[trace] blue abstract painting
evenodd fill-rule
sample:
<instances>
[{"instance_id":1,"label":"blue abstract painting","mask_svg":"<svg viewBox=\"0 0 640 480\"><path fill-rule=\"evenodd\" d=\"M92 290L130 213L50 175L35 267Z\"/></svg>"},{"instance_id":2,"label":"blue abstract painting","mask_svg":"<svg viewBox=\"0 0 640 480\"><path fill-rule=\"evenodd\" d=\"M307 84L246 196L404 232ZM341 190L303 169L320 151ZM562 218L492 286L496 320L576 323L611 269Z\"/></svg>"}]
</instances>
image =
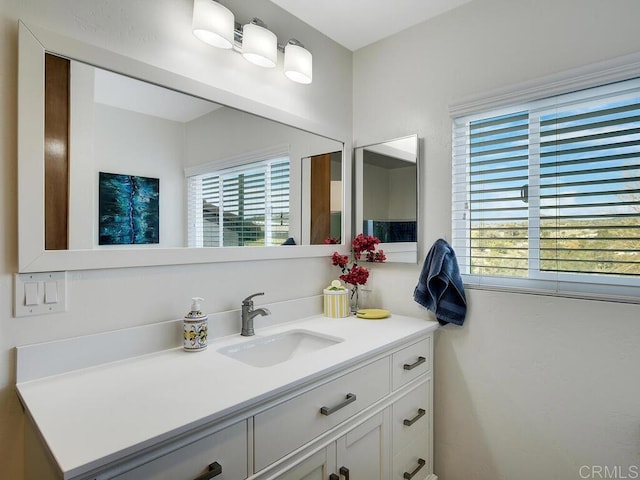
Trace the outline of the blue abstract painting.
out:
<instances>
[{"instance_id":1,"label":"blue abstract painting","mask_svg":"<svg viewBox=\"0 0 640 480\"><path fill-rule=\"evenodd\" d=\"M159 244L159 179L129 175L99 172L99 245L144 244Z\"/></svg>"}]
</instances>

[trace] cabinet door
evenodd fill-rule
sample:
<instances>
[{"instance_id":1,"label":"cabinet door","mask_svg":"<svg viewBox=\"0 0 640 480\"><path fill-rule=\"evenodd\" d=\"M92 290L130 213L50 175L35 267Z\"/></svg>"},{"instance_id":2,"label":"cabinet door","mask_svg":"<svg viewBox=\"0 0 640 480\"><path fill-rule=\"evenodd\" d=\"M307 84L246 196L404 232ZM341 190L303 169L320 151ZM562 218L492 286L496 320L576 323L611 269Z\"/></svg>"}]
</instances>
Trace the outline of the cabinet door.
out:
<instances>
[{"instance_id":1,"label":"cabinet door","mask_svg":"<svg viewBox=\"0 0 640 480\"><path fill-rule=\"evenodd\" d=\"M278 476L278 480L327 480L331 472L329 471L328 452L328 447L323 449L304 461L298 464L290 470L282 475Z\"/></svg>"},{"instance_id":2,"label":"cabinet door","mask_svg":"<svg viewBox=\"0 0 640 480\"><path fill-rule=\"evenodd\" d=\"M216 461L221 468L221 472L212 478L216 480L239 480L247 478L247 435L246 422L243 421L176 450L157 459L114 477L114 480L192 480L198 478L208 470L208 466Z\"/></svg>"},{"instance_id":3,"label":"cabinet door","mask_svg":"<svg viewBox=\"0 0 640 480\"><path fill-rule=\"evenodd\" d=\"M387 411L385 410L349 432L337 440L337 473L341 480L384 480L389 477L386 473L388 462L388 454L389 448L387 438Z\"/></svg>"}]
</instances>

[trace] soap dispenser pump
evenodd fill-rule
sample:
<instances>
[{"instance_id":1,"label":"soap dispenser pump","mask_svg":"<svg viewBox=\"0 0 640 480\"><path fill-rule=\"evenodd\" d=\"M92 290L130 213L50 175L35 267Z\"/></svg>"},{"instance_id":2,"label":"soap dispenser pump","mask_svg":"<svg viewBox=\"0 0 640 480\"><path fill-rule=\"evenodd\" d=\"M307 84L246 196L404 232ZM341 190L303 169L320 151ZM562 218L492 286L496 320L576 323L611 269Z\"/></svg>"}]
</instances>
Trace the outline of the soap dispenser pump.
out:
<instances>
[{"instance_id":1,"label":"soap dispenser pump","mask_svg":"<svg viewBox=\"0 0 640 480\"><path fill-rule=\"evenodd\" d=\"M184 333L183 337L184 341L183 346L185 351L191 352L204 350L207 346L207 339L208 319L207 315L203 314L201 310L201 303L204 299L199 297L193 297L190 311L185 316L183 322L183 327Z\"/></svg>"}]
</instances>

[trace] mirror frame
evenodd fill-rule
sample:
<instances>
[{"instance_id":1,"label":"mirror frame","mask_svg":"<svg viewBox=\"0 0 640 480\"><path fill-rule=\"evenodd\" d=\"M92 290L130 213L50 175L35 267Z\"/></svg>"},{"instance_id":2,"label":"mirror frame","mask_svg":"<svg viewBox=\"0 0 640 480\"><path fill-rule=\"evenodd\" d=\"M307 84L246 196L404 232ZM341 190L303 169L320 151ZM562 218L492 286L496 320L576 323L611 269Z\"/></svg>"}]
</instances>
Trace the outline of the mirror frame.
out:
<instances>
[{"instance_id":1,"label":"mirror frame","mask_svg":"<svg viewBox=\"0 0 640 480\"><path fill-rule=\"evenodd\" d=\"M20 273L208 263L330 256L333 251L349 252L345 240L351 238L351 154L350 141L344 138L343 134L309 120L158 67L67 37L19 21L18 97L18 269ZM135 248L100 250L45 250L44 229L44 53L55 54L218 103L334 140L343 145L343 202L344 206L341 245L304 245L273 247Z\"/></svg>"},{"instance_id":2,"label":"mirror frame","mask_svg":"<svg viewBox=\"0 0 640 480\"><path fill-rule=\"evenodd\" d=\"M408 139L415 139L416 183L416 219L417 223L416 230L416 260L411 262L391 261L388 260L384 263L405 264L409 265L417 264L420 259L420 252L423 226L421 220L421 210L420 206L422 197L421 186L420 145L420 137L415 133L378 142L374 142L363 145L358 145L353 147L354 176L355 185L354 192L353 208L354 232L359 233L362 231L363 217L364 206L363 206L364 178L363 150L367 148L381 145L391 142ZM414 242L399 242L397 243L380 243L380 249L389 254L404 252L406 244Z\"/></svg>"}]
</instances>

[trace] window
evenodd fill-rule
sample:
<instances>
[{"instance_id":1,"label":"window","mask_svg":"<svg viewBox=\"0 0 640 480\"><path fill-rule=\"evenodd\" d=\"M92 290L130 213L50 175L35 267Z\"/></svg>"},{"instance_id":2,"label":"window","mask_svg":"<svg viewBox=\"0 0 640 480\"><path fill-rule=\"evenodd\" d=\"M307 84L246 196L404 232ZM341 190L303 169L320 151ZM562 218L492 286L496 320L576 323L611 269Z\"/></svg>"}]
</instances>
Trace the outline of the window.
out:
<instances>
[{"instance_id":1,"label":"window","mask_svg":"<svg viewBox=\"0 0 640 480\"><path fill-rule=\"evenodd\" d=\"M242 246L269 246L282 244L289 237L289 157L279 157L221 170L188 176L188 246L205 247Z\"/></svg>"},{"instance_id":2,"label":"window","mask_svg":"<svg viewBox=\"0 0 640 480\"><path fill-rule=\"evenodd\" d=\"M485 113L462 116L453 120L453 246L466 282L474 285L517 286L560 292L640 297L640 78L584 90Z\"/></svg>"}]
</instances>

